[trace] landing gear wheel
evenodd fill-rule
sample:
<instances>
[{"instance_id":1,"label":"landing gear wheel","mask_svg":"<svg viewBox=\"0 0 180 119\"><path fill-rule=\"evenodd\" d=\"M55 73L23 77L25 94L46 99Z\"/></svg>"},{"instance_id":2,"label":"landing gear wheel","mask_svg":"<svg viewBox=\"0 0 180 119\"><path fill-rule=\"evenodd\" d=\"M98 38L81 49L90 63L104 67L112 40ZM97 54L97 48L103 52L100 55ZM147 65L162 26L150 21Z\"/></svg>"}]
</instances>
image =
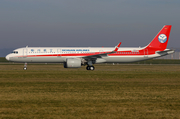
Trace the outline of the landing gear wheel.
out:
<instances>
[{"instance_id":1,"label":"landing gear wheel","mask_svg":"<svg viewBox=\"0 0 180 119\"><path fill-rule=\"evenodd\" d=\"M95 69L94 66L90 66L90 68L89 69L93 71Z\"/></svg>"},{"instance_id":2,"label":"landing gear wheel","mask_svg":"<svg viewBox=\"0 0 180 119\"><path fill-rule=\"evenodd\" d=\"M86 69L88 70L92 70L92 71L96 68L93 66L87 66Z\"/></svg>"}]
</instances>

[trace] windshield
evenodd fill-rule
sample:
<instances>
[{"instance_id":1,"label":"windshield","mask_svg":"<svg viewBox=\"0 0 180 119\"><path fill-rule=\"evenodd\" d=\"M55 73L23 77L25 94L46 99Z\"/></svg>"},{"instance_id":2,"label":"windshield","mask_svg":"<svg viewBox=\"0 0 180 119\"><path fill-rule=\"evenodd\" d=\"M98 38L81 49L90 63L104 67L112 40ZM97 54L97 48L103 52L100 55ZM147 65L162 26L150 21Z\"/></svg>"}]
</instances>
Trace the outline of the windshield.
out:
<instances>
[{"instance_id":1,"label":"windshield","mask_svg":"<svg viewBox=\"0 0 180 119\"><path fill-rule=\"evenodd\" d=\"M17 54L18 54L18 51L14 51L10 53Z\"/></svg>"}]
</instances>

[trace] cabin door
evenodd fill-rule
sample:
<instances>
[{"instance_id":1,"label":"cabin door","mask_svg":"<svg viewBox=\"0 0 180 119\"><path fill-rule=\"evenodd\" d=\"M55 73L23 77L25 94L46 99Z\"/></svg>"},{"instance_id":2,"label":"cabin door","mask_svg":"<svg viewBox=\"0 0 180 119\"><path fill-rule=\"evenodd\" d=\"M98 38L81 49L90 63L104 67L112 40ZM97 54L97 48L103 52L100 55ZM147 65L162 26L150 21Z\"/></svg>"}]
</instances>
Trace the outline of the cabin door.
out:
<instances>
[{"instance_id":1,"label":"cabin door","mask_svg":"<svg viewBox=\"0 0 180 119\"><path fill-rule=\"evenodd\" d=\"M144 57L148 57L148 49L144 49Z\"/></svg>"},{"instance_id":2,"label":"cabin door","mask_svg":"<svg viewBox=\"0 0 180 119\"><path fill-rule=\"evenodd\" d=\"M57 49L57 56L61 56L61 49Z\"/></svg>"},{"instance_id":3,"label":"cabin door","mask_svg":"<svg viewBox=\"0 0 180 119\"><path fill-rule=\"evenodd\" d=\"M27 57L28 53L28 48L27 47L23 49L23 57Z\"/></svg>"}]
</instances>

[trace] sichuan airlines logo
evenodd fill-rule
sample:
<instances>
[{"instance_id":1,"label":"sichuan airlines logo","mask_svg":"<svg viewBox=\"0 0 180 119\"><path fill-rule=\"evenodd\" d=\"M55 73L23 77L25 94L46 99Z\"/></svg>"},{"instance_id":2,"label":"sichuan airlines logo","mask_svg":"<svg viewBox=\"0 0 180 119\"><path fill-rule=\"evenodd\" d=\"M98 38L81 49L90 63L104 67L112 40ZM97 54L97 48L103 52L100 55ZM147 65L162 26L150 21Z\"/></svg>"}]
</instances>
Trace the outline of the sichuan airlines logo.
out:
<instances>
[{"instance_id":1,"label":"sichuan airlines logo","mask_svg":"<svg viewBox=\"0 0 180 119\"><path fill-rule=\"evenodd\" d=\"M158 38L159 42L161 43L165 43L167 39L167 36L164 34L160 34Z\"/></svg>"}]
</instances>

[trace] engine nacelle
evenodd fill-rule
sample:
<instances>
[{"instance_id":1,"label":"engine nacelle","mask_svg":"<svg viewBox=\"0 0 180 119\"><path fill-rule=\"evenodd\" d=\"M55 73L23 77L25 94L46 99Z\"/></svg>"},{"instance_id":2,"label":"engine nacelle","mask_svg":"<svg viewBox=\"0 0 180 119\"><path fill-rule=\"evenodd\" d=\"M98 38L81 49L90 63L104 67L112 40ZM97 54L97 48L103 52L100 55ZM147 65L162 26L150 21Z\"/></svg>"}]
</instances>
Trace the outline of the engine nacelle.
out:
<instances>
[{"instance_id":1,"label":"engine nacelle","mask_svg":"<svg viewBox=\"0 0 180 119\"><path fill-rule=\"evenodd\" d=\"M75 58L67 58L65 63L64 64L64 68L80 68L81 66L81 59Z\"/></svg>"}]
</instances>

